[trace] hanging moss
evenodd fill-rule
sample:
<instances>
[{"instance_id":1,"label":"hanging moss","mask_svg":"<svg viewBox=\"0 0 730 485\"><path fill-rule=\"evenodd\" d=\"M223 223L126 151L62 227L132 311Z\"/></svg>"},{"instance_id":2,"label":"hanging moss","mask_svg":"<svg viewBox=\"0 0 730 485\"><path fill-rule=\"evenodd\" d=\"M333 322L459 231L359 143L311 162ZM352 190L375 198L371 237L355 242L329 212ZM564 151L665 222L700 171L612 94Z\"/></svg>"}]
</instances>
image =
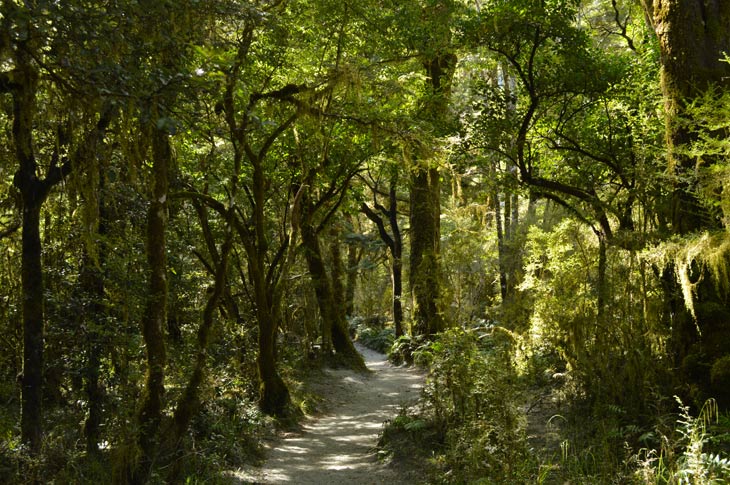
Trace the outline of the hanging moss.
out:
<instances>
[{"instance_id":1,"label":"hanging moss","mask_svg":"<svg viewBox=\"0 0 730 485\"><path fill-rule=\"evenodd\" d=\"M685 305L697 324L697 310L696 305L699 287L708 277L719 297L726 298L730 293L730 235L723 231L714 233L706 232L676 239L660 247L656 255L663 265L670 264L674 267L676 277L681 289ZM701 329L697 326L698 334L702 334Z\"/></svg>"}]
</instances>

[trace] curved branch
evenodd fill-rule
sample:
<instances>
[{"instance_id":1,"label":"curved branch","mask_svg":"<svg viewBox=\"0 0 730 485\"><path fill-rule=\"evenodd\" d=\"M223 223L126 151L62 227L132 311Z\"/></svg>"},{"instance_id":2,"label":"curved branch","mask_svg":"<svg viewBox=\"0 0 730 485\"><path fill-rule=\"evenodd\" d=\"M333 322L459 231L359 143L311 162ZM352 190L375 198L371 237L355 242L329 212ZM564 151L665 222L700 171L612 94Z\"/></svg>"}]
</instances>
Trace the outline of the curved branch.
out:
<instances>
[{"instance_id":1,"label":"curved branch","mask_svg":"<svg viewBox=\"0 0 730 485\"><path fill-rule=\"evenodd\" d=\"M394 251L395 243L392 237L386 231L383 219L364 202L361 205L360 209L363 214L376 225L381 238L391 251L391 253Z\"/></svg>"}]
</instances>

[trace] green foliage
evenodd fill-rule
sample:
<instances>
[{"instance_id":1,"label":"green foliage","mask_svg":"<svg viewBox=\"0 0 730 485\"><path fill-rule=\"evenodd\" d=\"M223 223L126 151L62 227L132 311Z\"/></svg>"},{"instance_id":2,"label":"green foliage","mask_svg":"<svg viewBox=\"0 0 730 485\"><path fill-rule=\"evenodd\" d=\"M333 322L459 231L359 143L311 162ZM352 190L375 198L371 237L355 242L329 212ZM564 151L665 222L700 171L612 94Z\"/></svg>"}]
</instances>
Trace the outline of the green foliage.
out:
<instances>
[{"instance_id":1,"label":"green foliage","mask_svg":"<svg viewBox=\"0 0 730 485\"><path fill-rule=\"evenodd\" d=\"M650 282L647 273L652 270L650 264L635 253L609 249L607 256L607 271L605 284L611 297L600 313L597 304L597 248L595 237L574 222L566 219L549 231L532 228L527 242L526 275L522 287L535 301L525 355L539 354L545 350L557 352L580 387L576 391L593 402L606 402L620 406L640 415L647 412L647 403L651 400L653 386L665 376L658 363L665 357L667 338L659 320L661 297L658 282Z\"/></svg>"},{"instance_id":2,"label":"green foliage","mask_svg":"<svg viewBox=\"0 0 730 485\"><path fill-rule=\"evenodd\" d=\"M634 475L638 482L648 484L669 484L690 485L723 484L730 480L730 460L725 452L711 452L705 451L713 438L707 429L720 418L716 402L712 400L706 401L696 417L692 415L690 407L683 404L680 399L676 398L679 405L679 415L676 422L676 438L662 436L662 445L660 451L643 449L635 458L639 465Z\"/></svg>"},{"instance_id":3,"label":"green foliage","mask_svg":"<svg viewBox=\"0 0 730 485\"><path fill-rule=\"evenodd\" d=\"M448 206L444 207L441 224L441 257L447 262L449 270L444 272L444 310L447 321L469 324L483 317L487 308L493 304L495 299L493 282L491 276L499 272L496 250L496 234L492 231L484 231L483 220L487 209L484 205L473 202L460 204L457 198L453 197ZM453 185L461 182L454 179Z\"/></svg>"},{"instance_id":4,"label":"green foliage","mask_svg":"<svg viewBox=\"0 0 730 485\"><path fill-rule=\"evenodd\" d=\"M418 352L425 347L423 346L428 346L428 342L421 336L413 336L409 334L405 334L394 341L388 353L388 360L396 365L406 364L410 365L415 364L422 367L427 367L431 364L428 360L429 353Z\"/></svg>"},{"instance_id":5,"label":"green foliage","mask_svg":"<svg viewBox=\"0 0 730 485\"><path fill-rule=\"evenodd\" d=\"M190 432L186 438L186 455L178 459L182 462L182 476L196 477L202 479L206 477L219 477L224 470L228 470L252 463L259 463L264 457L262 442L272 431L271 422L261 415L254 402L229 392L210 400L197 416L192 424Z\"/></svg>"},{"instance_id":6,"label":"green foliage","mask_svg":"<svg viewBox=\"0 0 730 485\"><path fill-rule=\"evenodd\" d=\"M722 399L724 403L730 396L730 392L727 388L727 383L730 382L730 355L726 355L718 359L713 363L710 372L710 378L713 388L718 394L718 399Z\"/></svg>"},{"instance_id":7,"label":"green foliage","mask_svg":"<svg viewBox=\"0 0 730 485\"><path fill-rule=\"evenodd\" d=\"M728 119L728 102L730 95L714 85L692 101L686 109L686 119L680 120L680 124L693 134L695 138L688 146L679 147L680 152L696 161L697 171L695 175L683 174L684 177L695 177L699 185L698 194L705 205L715 217L720 218L725 229L730 227L730 197L722 190L730 180L730 167L729 163L730 147L727 137L730 126Z\"/></svg>"},{"instance_id":8,"label":"green foliage","mask_svg":"<svg viewBox=\"0 0 730 485\"><path fill-rule=\"evenodd\" d=\"M503 349L498 346L487 349L484 343L486 336L475 331L454 328L441 333L435 341L422 345L413 352L415 362L429 363L429 374L423 393L423 410L419 416L399 416L389 427L400 428L414 435L430 434L429 443L441 443L435 462L441 475L450 483L470 483L480 478L500 482L518 481L527 478L527 444L523 421L518 410L518 394L514 385L516 376Z\"/></svg>"},{"instance_id":9,"label":"green foliage","mask_svg":"<svg viewBox=\"0 0 730 485\"><path fill-rule=\"evenodd\" d=\"M365 327L358 330L356 335L357 341L369 348L378 352L385 354L392 348L395 338L394 330L390 328L377 329Z\"/></svg>"},{"instance_id":10,"label":"green foliage","mask_svg":"<svg viewBox=\"0 0 730 485\"><path fill-rule=\"evenodd\" d=\"M301 190L306 187L319 234L344 210L353 217L352 232L364 232L355 210L361 201L383 200L381 180L415 158L428 156L452 190L440 213L439 255L443 260L442 318L462 326L483 325L480 330L451 329L432 342L406 335L397 339L384 322L350 321L361 342L399 362L416 363L431 371L419 412L403 410L383 433L405 453L421 448L432 450L437 474L450 482L620 481L632 474L647 483L711 483L729 479L727 418L709 403L695 419L683 404L674 434L663 425L666 396L685 391L701 403L700 385L710 388L722 408L729 402L728 328L720 325L700 337L717 351L711 355L691 349L679 359L682 373L691 374L679 389L668 347L685 341L675 333L681 299L667 291L662 268L673 267L686 308L695 318L721 322L730 292L730 141L730 94L717 86L694 98L677 124L694 140L676 152L697 162L694 170L667 175L663 150L665 129L658 78L659 47L636 1L525 0L340 2L335 0L106 2L10 1L0 7L0 314L0 481L104 482L110 469L121 482L125 466L138 460L136 418L146 370L139 326L148 296L145 233L151 183L150 130L161 130L174 148L167 239L169 297L164 411L169 420L199 354L207 357L198 412L174 462L187 482L214 480L221 469L260 459L259 440L271 424L254 409L258 391L256 299L276 295L272 318L279 366L285 378L300 367L320 336L313 294L298 249ZM12 182L16 173L14 82L24 54L39 77L30 115L37 176L42 178L68 161L70 173L47 197L42 223L44 298L44 374L45 442L35 457L19 443L18 414L23 346L22 324L20 203ZM355 308L367 315L386 315L390 307L388 256L376 237L354 236L358 254ZM228 225L222 213L233 207L238 223L227 279L207 348L199 348L199 325ZM527 394L542 394L558 416L560 448L531 451L526 435ZM688 188L710 214L712 230L670 239L674 186ZM115 108L114 120L93 149L75 156L107 103ZM423 66L448 71L458 56L452 100L432 88ZM84 424L94 408L101 411L99 456L84 448ZM407 243L414 231L405 224L409 194L398 185L395 206ZM516 288L503 302L498 296L504 262ZM164 481L169 464L164 456L153 471L153 480ZM699 304L703 293L716 295L713 308ZM301 407L317 410L317 398L304 396ZM503 241L497 241L496 218L503 221ZM90 274L102 284L91 289Z\"/></svg>"},{"instance_id":11,"label":"green foliage","mask_svg":"<svg viewBox=\"0 0 730 485\"><path fill-rule=\"evenodd\" d=\"M681 237L676 237L659 246L647 256L663 264L671 264L681 289L684 302L687 309L695 320L697 319L695 304L699 285L707 275L719 293L726 295L730 294L730 242L725 231L704 232Z\"/></svg>"}]
</instances>

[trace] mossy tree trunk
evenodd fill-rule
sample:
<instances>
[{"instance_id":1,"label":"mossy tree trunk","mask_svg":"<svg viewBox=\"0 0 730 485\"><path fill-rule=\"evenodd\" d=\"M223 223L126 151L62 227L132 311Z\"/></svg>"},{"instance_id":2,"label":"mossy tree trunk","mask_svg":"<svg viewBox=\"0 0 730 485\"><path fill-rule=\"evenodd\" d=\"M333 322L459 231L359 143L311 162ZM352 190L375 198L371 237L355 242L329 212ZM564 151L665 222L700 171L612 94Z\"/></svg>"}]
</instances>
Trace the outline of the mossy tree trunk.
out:
<instances>
[{"instance_id":1,"label":"mossy tree trunk","mask_svg":"<svg viewBox=\"0 0 730 485\"><path fill-rule=\"evenodd\" d=\"M15 177L15 184L21 192L23 204L22 227L22 267L21 271L23 326L23 364L21 402L21 439L33 451L39 451L42 433L42 386L43 364L43 288L40 229L40 211L43 200L39 198L39 189L43 186L36 176L36 164L32 146L32 128L35 99L34 87L35 83L34 74L29 71L23 78L18 80L24 87L18 87L14 99L14 117L13 130L16 152L20 165Z\"/></svg>"},{"instance_id":2,"label":"mossy tree trunk","mask_svg":"<svg viewBox=\"0 0 730 485\"><path fill-rule=\"evenodd\" d=\"M183 439L194 417L198 412L201 404L200 399L200 390L204 380L208 356L209 341L215 321L215 314L225 293L227 277L229 255L231 251L233 242L232 220L235 215L235 209L231 208L227 217L226 237L218 256L214 274L213 290L207 300L200 325L197 334L197 351L193 370L184 391L178 399L173 418L174 424L170 441L175 460L168 474L168 482L173 483L179 481L180 477Z\"/></svg>"},{"instance_id":3,"label":"mossy tree trunk","mask_svg":"<svg viewBox=\"0 0 730 485\"><path fill-rule=\"evenodd\" d=\"M686 107L695 99L703 95L711 87L726 88L730 86L730 64L723 61L725 53L730 52L730 3L722 0L644 0L645 7L658 37L661 56L661 83L664 99L666 122L666 139L671 167L679 180L672 195L671 218L673 231L680 235L718 225L708 212L698 201L693 178L696 160L681 153L681 148L694 140L691 123L686 122Z\"/></svg>"},{"instance_id":4,"label":"mossy tree trunk","mask_svg":"<svg viewBox=\"0 0 730 485\"><path fill-rule=\"evenodd\" d=\"M96 145L103 137L116 111L107 104L102 105L97 123L81 136L79 145L71 149L71 134L59 127L52 142L55 146L50 151L50 159L45 170L45 178L40 178L34 131L36 127L37 93L40 76L31 54L30 40L18 41L13 53L14 70L0 75L0 92L12 95L12 130L15 155L18 165L13 181L20 194L22 205L22 235L21 274L23 342L23 367L21 379L21 440L35 454L41 447L43 415L42 410L44 359L44 289L40 219L42 207L52 189L64 180L82 158L95 151Z\"/></svg>"},{"instance_id":5,"label":"mossy tree trunk","mask_svg":"<svg viewBox=\"0 0 730 485\"><path fill-rule=\"evenodd\" d=\"M412 301L413 323L412 334L430 337L444 329L444 323L439 306L441 294L440 283L441 277L440 254L440 174L438 168L415 168L411 177L410 200L410 224L411 232L410 247L410 285Z\"/></svg>"},{"instance_id":6,"label":"mossy tree trunk","mask_svg":"<svg viewBox=\"0 0 730 485\"><path fill-rule=\"evenodd\" d=\"M325 356L331 355L334 350L333 340L333 328L336 317L335 305L332 295L331 285L327 276L316 231L311 223L308 221L303 223L301 229L302 247L305 259L320 311L321 322L320 331L322 342L321 349Z\"/></svg>"},{"instance_id":7,"label":"mossy tree trunk","mask_svg":"<svg viewBox=\"0 0 730 485\"><path fill-rule=\"evenodd\" d=\"M339 315L340 318L346 321L347 311L345 296L344 273L341 250L342 238L342 231L338 222L332 225L329 234L329 251L331 271L330 270L333 296L333 299L336 306L335 310Z\"/></svg>"},{"instance_id":8,"label":"mossy tree trunk","mask_svg":"<svg viewBox=\"0 0 730 485\"><path fill-rule=\"evenodd\" d=\"M94 241L88 241L80 277L84 301L83 317L86 321L87 333L87 359L85 367L84 385L87 398L88 413L84 426L87 454L94 456L99 455L99 445L103 420L104 389L101 381L102 373L101 365L105 347L105 328L107 320L107 308L105 290L105 274L106 260L104 242L107 232L109 214L105 201L105 167L103 163L89 169L98 173L89 176L91 187L86 190L96 191L96 203L94 218L97 222L94 232L90 237Z\"/></svg>"},{"instance_id":9,"label":"mossy tree trunk","mask_svg":"<svg viewBox=\"0 0 730 485\"><path fill-rule=\"evenodd\" d=\"M51 186L48 180L40 180L37 175L38 168L34 146L33 133L38 76L27 53L19 49L11 86L13 99L13 139L15 146L15 153L19 166L14 178L14 184L20 192L22 201L22 245L21 268L23 338L23 365L21 387L21 440L34 452L39 451L42 437L42 396L44 360L44 304L40 228L40 210Z\"/></svg>"},{"instance_id":10,"label":"mossy tree trunk","mask_svg":"<svg viewBox=\"0 0 730 485\"><path fill-rule=\"evenodd\" d=\"M210 261L194 249L194 253L205 267L214 279L217 273L216 269L220 263L221 256L219 253L213 233L211 229L208 216L207 208L200 200L194 199L191 202L196 212L205 244L208 250L210 257ZM225 285L223 290L221 311L225 311L225 318L229 318L239 324L243 324L242 317L237 303L231 292L230 285ZM203 193L207 193L207 189Z\"/></svg>"},{"instance_id":11,"label":"mossy tree trunk","mask_svg":"<svg viewBox=\"0 0 730 485\"><path fill-rule=\"evenodd\" d=\"M500 292L502 302L506 302L508 297L508 278L506 248L502 212L500 200L500 194L498 188L495 184L491 191L489 198L489 207L494 217L494 223L497 237L498 261ZM494 180L496 180L497 170L493 164L490 168L490 174Z\"/></svg>"},{"instance_id":12,"label":"mossy tree trunk","mask_svg":"<svg viewBox=\"0 0 730 485\"><path fill-rule=\"evenodd\" d=\"M153 190L147 214L146 253L148 269L148 294L141 323L141 329L146 351L146 374L143 395L138 416L139 433L138 440L141 456L132 476L132 483L144 483L148 480L150 471L158 450L159 432L164 407L165 375L167 356L164 330L167 322L167 304L168 296L166 242L166 236L168 217L168 190L169 186L168 173L172 164L172 149L167 131L147 127L151 130Z\"/></svg>"},{"instance_id":13,"label":"mossy tree trunk","mask_svg":"<svg viewBox=\"0 0 730 485\"><path fill-rule=\"evenodd\" d=\"M444 329L445 325L442 312L439 307L441 298L440 231L440 174L438 164L438 154L416 149L413 153L413 160L410 177L410 220L411 240L410 265L410 287L412 302L413 334L430 337ZM422 100L422 117L431 124L433 135L442 136L448 133L450 124L449 105L452 79L456 68L457 57L450 49L450 27L452 3L448 2L437 2L423 10L433 31L427 45L423 46L423 65L426 76L425 94Z\"/></svg>"},{"instance_id":14,"label":"mossy tree trunk","mask_svg":"<svg viewBox=\"0 0 730 485\"><path fill-rule=\"evenodd\" d=\"M722 0L643 0L645 10L657 35L661 57L661 84L664 98L666 134L670 171L676 179L670 198L668 219L672 222L672 232L682 235L705 230L720 229L720 223L708 207L699 201L696 173L696 160L681 149L695 140L694 127L687 113L687 106L713 88L726 89L730 86L730 64L722 60L730 50L730 3ZM726 282L709 282L707 277L696 287L696 322L679 300L680 291L674 275L675 268L671 265L664 268L663 284L665 291L667 324L672 330L671 346L676 366L682 369L685 378L696 381L700 375L707 380L708 371L697 368L696 361L705 360L710 364L727 352L727 347L730 343L730 315L725 301L719 297L716 286L723 286Z\"/></svg>"},{"instance_id":15,"label":"mossy tree trunk","mask_svg":"<svg viewBox=\"0 0 730 485\"><path fill-rule=\"evenodd\" d=\"M323 351L328 353L334 350L336 358L354 369L362 370L367 369L361 356L356 350L350 338L344 313L338 310L343 305L336 301L331 278L327 271L321 249L317 232L312 223L313 205L305 203L303 207L306 215L302 219L301 227L302 247L309 272L315 292L322 321L322 329Z\"/></svg>"},{"instance_id":16,"label":"mossy tree trunk","mask_svg":"<svg viewBox=\"0 0 730 485\"><path fill-rule=\"evenodd\" d=\"M401 233L397 218L397 202L396 187L397 181L395 177L391 181L389 193L389 208L387 214L392 234L393 244L392 252L393 260L393 276L392 283L393 301L392 306L395 331L396 338L404 335L403 320L404 316L402 303L403 283L402 271L403 263L402 259L403 245L402 233Z\"/></svg>"},{"instance_id":17,"label":"mossy tree trunk","mask_svg":"<svg viewBox=\"0 0 730 485\"><path fill-rule=\"evenodd\" d=\"M106 321L105 310L104 280L101 268L95 267L94 263L87 260L84 264L81 277L84 281L84 296L90 299L85 317L88 321L86 326L90 329L87 336L87 360L84 374L88 413L87 417L84 423L84 432L86 440L86 450L89 455L98 455L101 438L101 428L103 421L103 411L104 391L101 381L102 372L101 364L104 348L103 327Z\"/></svg>"},{"instance_id":18,"label":"mossy tree trunk","mask_svg":"<svg viewBox=\"0 0 730 485\"><path fill-rule=\"evenodd\" d=\"M359 251L357 245L353 244L348 244L347 251L347 265L346 272L345 295L345 310L347 316L353 316L355 309L355 294L359 269L360 258L362 253Z\"/></svg>"},{"instance_id":19,"label":"mossy tree trunk","mask_svg":"<svg viewBox=\"0 0 730 485\"><path fill-rule=\"evenodd\" d=\"M276 334L279 326L276 319L278 315L280 289L267 278L267 256L269 249L266 231L266 217L265 210L267 181L262 163L262 156L249 151L249 160L253 165L253 177L252 181L254 230L248 241L249 272L254 288L259 335L258 338L259 352L257 361L260 384L259 406L264 413L279 417L286 417L292 406L289 391L276 369Z\"/></svg>"}]
</instances>

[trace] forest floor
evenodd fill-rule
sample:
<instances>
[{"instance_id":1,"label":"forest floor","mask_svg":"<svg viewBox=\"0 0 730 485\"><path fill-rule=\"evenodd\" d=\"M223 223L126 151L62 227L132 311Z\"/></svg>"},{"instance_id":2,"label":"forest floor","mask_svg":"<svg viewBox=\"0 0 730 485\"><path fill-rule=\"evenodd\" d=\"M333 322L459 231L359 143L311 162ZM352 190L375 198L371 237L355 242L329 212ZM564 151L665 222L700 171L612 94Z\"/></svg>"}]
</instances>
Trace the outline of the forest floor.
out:
<instances>
[{"instance_id":1,"label":"forest floor","mask_svg":"<svg viewBox=\"0 0 730 485\"><path fill-rule=\"evenodd\" d=\"M326 369L322 374L314 376L308 384L309 389L323 398L326 412L319 416L307 418L299 431L287 433L270 443L266 461L262 467L239 470L232 474L238 484L347 484L362 485L419 483L417 472L380 461L377 455L376 445L385 421L397 415L399 409L416 402L425 377L418 369L390 365L384 355L358 345L359 350L372 373L367 375L344 369Z\"/></svg>"}]
</instances>

